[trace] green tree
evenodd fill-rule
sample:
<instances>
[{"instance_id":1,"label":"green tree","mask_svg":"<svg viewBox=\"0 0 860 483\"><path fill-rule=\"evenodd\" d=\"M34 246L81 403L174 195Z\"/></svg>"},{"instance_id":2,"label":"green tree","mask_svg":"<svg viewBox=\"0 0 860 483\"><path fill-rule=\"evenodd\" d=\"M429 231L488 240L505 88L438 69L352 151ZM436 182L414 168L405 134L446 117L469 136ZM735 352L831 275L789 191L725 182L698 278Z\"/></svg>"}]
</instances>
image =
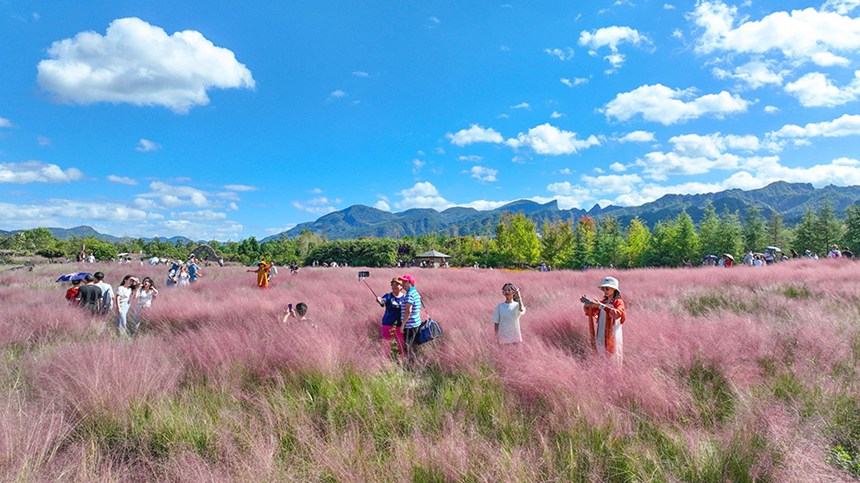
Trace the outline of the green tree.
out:
<instances>
[{"instance_id":1,"label":"green tree","mask_svg":"<svg viewBox=\"0 0 860 483\"><path fill-rule=\"evenodd\" d=\"M752 206L748 211L743 224L743 241L744 247L756 251L761 251L767 244L768 246L765 220L760 211L757 207Z\"/></svg>"},{"instance_id":2,"label":"green tree","mask_svg":"<svg viewBox=\"0 0 860 483\"><path fill-rule=\"evenodd\" d=\"M701 251L698 258L702 258L705 255L714 254L719 256L721 253L721 224L714 205L709 201L705 206L702 220L700 221L698 234Z\"/></svg>"},{"instance_id":3,"label":"green tree","mask_svg":"<svg viewBox=\"0 0 860 483\"><path fill-rule=\"evenodd\" d=\"M730 212L726 209L720 218L720 241L717 254L727 253L738 257L742 252L743 246L743 227L740 221L738 211Z\"/></svg>"},{"instance_id":4,"label":"green tree","mask_svg":"<svg viewBox=\"0 0 860 483\"><path fill-rule=\"evenodd\" d=\"M697 234L691 217L683 210L676 219L672 231L672 251L674 260L671 265L675 266L679 265L686 260L693 262L700 250L699 238Z\"/></svg>"},{"instance_id":5,"label":"green tree","mask_svg":"<svg viewBox=\"0 0 860 483\"><path fill-rule=\"evenodd\" d=\"M818 228L818 220L812 208L808 208L795 230L795 238L793 246L798 252L802 253L807 249L817 253L819 249L816 246L818 242L818 237L816 231ZM827 252L821 252L822 257Z\"/></svg>"},{"instance_id":6,"label":"green tree","mask_svg":"<svg viewBox=\"0 0 860 483\"><path fill-rule=\"evenodd\" d=\"M648 249L643 253L641 265L648 266L677 266L678 262L676 255L673 248L674 226L673 222L661 220L656 223L650 235L649 240Z\"/></svg>"},{"instance_id":7,"label":"green tree","mask_svg":"<svg viewBox=\"0 0 860 483\"><path fill-rule=\"evenodd\" d=\"M615 217L609 216L602 219L598 225L595 244L595 259L598 265L617 267L625 265L626 244L623 232L620 224Z\"/></svg>"},{"instance_id":8,"label":"green tree","mask_svg":"<svg viewBox=\"0 0 860 483\"><path fill-rule=\"evenodd\" d=\"M846 209L847 218L846 219L846 231L844 237L844 241L855 254L860 253L860 206L853 204Z\"/></svg>"},{"instance_id":9,"label":"green tree","mask_svg":"<svg viewBox=\"0 0 860 483\"><path fill-rule=\"evenodd\" d=\"M522 212L515 215L505 212L502 216L501 220L496 229L496 241L499 249L504 258L511 263L518 266L532 265L538 262L540 258L540 242L535 229L535 223L528 219Z\"/></svg>"},{"instance_id":10,"label":"green tree","mask_svg":"<svg viewBox=\"0 0 860 483\"><path fill-rule=\"evenodd\" d=\"M766 227L766 231L767 245L774 245L778 247L783 248L790 246L789 231L785 228L781 214L775 210L772 210Z\"/></svg>"},{"instance_id":11,"label":"green tree","mask_svg":"<svg viewBox=\"0 0 860 483\"><path fill-rule=\"evenodd\" d=\"M648 248L651 237L651 234L647 226L637 217L632 220L626 229L627 245L627 250L626 259L629 267L638 267L643 266L644 260L644 256Z\"/></svg>"},{"instance_id":12,"label":"green tree","mask_svg":"<svg viewBox=\"0 0 860 483\"><path fill-rule=\"evenodd\" d=\"M836 218L833 208L829 201L825 201L821 206L818 213L817 226L817 232L819 236L818 243L822 250L822 253L826 253L833 244L840 245L842 241L845 231L844 225L842 221Z\"/></svg>"},{"instance_id":13,"label":"green tree","mask_svg":"<svg viewBox=\"0 0 860 483\"><path fill-rule=\"evenodd\" d=\"M542 258L548 265L555 267L563 266L567 260L569 260L573 252L574 244L574 236L571 220L554 222L553 224L547 221L543 223L542 237L540 241Z\"/></svg>"},{"instance_id":14,"label":"green tree","mask_svg":"<svg viewBox=\"0 0 860 483\"><path fill-rule=\"evenodd\" d=\"M570 261L569 266L576 268L583 268L596 265L596 261L594 256L596 237L596 223L594 219L587 215L583 215L577 223L574 239L574 251Z\"/></svg>"}]
</instances>

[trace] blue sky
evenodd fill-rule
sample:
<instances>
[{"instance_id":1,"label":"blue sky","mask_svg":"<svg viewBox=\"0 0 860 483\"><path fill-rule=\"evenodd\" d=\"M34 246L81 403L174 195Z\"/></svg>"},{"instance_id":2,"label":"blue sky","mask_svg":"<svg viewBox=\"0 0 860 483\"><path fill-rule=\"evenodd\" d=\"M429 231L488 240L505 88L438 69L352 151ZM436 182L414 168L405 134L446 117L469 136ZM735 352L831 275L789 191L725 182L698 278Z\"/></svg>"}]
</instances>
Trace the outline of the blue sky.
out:
<instances>
[{"instance_id":1,"label":"blue sky","mask_svg":"<svg viewBox=\"0 0 860 483\"><path fill-rule=\"evenodd\" d=\"M358 203L389 211L460 206L490 209L517 199L558 200L561 208L642 204L668 193L702 193L734 188L755 189L777 180L819 185L860 185L860 17L860 0L702 2L626 1L607 2L505 1L244 2L0 1L0 59L0 230L86 225L117 236L186 236L197 239L261 238Z\"/></svg>"}]
</instances>

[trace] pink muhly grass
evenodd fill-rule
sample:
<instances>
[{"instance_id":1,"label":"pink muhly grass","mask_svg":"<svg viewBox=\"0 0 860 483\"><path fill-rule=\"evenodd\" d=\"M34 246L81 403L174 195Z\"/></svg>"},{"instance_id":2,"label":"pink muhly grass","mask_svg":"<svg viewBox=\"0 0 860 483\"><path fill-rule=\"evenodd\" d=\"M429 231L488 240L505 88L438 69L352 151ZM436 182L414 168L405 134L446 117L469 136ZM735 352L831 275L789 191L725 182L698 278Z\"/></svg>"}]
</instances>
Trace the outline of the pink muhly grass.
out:
<instances>
[{"instance_id":1,"label":"pink muhly grass","mask_svg":"<svg viewBox=\"0 0 860 483\"><path fill-rule=\"evenodd\" d=\"M7 481L21 481L35 478L54 457L70 433L72 428L61 412L55 411L51 405L26 406L12 396L6 400L0 400L0 479Z\"/></svg>"},{"instance_id":2,"label":"pink muhly grass","mask_svg":"<svg viewBox=\"0 0 860 483\"><path fill-rule=\"evenodd\" d=\"M59 348L33 361L31 367L36 383L35 390L39 401L61 405L66 416L73 419L86 418L95 415L120 415L133 404L142 403L171 394L177 388L183 373L183 369L176 358L162 347L159 341L151 339L137 341L133 344L109 340L86 343L76 343Z\"/></svg>"}]
</instances>

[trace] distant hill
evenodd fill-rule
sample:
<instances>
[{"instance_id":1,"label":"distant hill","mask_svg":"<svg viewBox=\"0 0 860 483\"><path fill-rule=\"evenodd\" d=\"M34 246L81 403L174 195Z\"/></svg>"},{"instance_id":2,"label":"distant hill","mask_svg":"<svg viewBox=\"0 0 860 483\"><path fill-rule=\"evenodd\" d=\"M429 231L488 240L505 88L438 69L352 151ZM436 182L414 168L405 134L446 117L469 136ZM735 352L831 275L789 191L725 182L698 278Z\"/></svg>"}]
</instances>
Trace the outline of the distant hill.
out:
<instances>
[{"instance_id":1,"label":"distant hill","mask_svg":"<svg viewBox=\"0 0 860 483\"><path fill-rule=\"evenodd\" d=\"M47 228L54 236L61 240L68 240L72 238L82 238L91 237L112 243L120 242L129 237L119 237L101 233L89 226L84 225L72 228L61 228L51 227ZM170 238L162 237L158 237L158 241L165 242L175 243L179 241L186 243L193 240L182 236L175 236ZM4 236L20 232L25 230L20 230L8 231L0 230L0 236ZM144 240L149 241L157 237L150 238L143 238ZM205 241L199 241L199 243L205 243Z\"/></svg>"},{"instance_id":2,"label":"distant hill","mask_svg":"<svg viewBox=\"0 0 860 483\"><path fill-rule=\"evenodd\" d=\"M817 211L825 200L830 202L838 216L844 216L845 209L860 200L860 186L838 187L832 185L818 189L807 183L776 182L760 189L747 191L735 189L714 193L690 195L666 195L657 200L636 207L596 206L587 211L578 209L560 210L556 201L542 204L526 200L515 201L494 210L480 211L471 208L455 207L440 212L433 209L411 209L397 214L362 205L356 205L326 215L313 222L302 223L282 234L293 238L306 229L331 240L364 237L380 237L397 238L407 235L418 236L436 232L452 235L490 234L504 212L521 212L540 225L545 221L576 220L586 214L597 218L612 215L624 225L637 216L651 227L658 221L676 217L683 209L696 221L700 221L705 206L709 200L720 214L725 210L738 211L743 218L754 205L767 218L772 210L779 212L787 226L795 225L809 208ZM281 233L264 239L264 241L279 238Z\"/></svg>"}]
</instances>

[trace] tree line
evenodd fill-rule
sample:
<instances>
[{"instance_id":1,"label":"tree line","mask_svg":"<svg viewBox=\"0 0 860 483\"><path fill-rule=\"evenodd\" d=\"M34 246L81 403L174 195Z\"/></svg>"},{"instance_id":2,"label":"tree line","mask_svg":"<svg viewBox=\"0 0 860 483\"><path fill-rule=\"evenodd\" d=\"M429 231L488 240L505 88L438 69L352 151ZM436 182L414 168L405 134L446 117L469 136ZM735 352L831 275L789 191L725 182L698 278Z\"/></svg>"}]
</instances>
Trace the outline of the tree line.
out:
<instances>
[{"instance_id":1,"label":"tree line","mask_svg":"<svg viewBox=\"0 0 860 483\"><path fill-rule=\"evenodd\" d=\"M696 264L708 254L742 256L747 248L759 253L766 246L778 246L786 252L793 248L800 253L808 250L823 256L833 243L856 252L860 249L860 205L849 206L844 220L839 219L829 203L822 204L818 210L809 209L795 227L786 227L779 212L773 211L766 215L753 206L742 219L737 211L718 212L709 202L698 225L684 210L675 217L662 220L649 227L637 217L624 226L612 215L595 219L586 215L576 220L562 220L537 224L522 213L505 212L492 232L482 235L454 236L439 234L403 237L399 239L365 238L332 241L306 230L294 238L284 236L261 243L254 237L238 241L220 242L213 240L206 243L226 260L251 265L262 259L283 265L294 262L304 265L336 262L341 265L382 267L411 261L417 254L434 248L449 255L451 266L526 267L544 264L556 268L580 268L596 266L633 267L681 266L687 262ZM5 258L14 255L32 256L37 255L50 259L74 259L81 250L94 254L98 260L116 260L124 253L136 259L142 256L185 260L201 242L174 242L128 238L112 243L92 237L59 240L46 228L38 228L19 232L0 238L0 248Z\"/></svg>"}]
</instances>

